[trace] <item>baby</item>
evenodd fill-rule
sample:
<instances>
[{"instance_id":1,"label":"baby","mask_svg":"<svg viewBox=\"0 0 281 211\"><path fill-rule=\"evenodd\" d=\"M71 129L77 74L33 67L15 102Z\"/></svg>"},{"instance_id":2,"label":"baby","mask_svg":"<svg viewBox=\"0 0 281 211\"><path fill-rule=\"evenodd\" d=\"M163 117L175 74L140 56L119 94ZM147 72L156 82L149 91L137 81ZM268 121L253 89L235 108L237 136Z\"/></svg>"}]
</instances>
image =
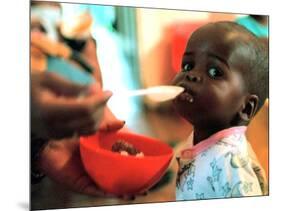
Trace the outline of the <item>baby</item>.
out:
<instances>
[{"instance_id":1,"label":"baby","mask_svg":"<svg viewBox=\"0 0 281 211\"><path fill-rule=\"evenodd\" d=\"M192 136L193 146L182 150L177 160L179 165L176 187L176 200L188 200L262 195L266 194L265 180L262 176L263 171L256 161L245 136L245 132L250 121L262 106L268 95L268 54L263 45L257 37L243 27L233 22L217 22L207 24L194 32L188 42L182 60L182 70L175 77L173 84L184 87L185 91L174 100L173 104L177 112L185 119L193 125L194 129Z\"/></svg>"}]
</instances>

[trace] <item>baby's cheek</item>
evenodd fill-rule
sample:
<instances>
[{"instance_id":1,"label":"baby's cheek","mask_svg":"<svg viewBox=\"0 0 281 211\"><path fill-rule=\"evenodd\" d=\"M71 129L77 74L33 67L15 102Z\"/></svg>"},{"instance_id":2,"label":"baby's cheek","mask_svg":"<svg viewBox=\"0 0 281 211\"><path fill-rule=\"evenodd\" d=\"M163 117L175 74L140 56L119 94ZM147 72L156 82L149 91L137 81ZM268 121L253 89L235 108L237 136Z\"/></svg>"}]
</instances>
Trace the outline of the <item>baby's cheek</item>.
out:
<instances>
[{"instance_id":1,"label":"baby's cheek","mask_svg":"<svg viewBox=\"0 0 281 211\"><path fill-rule=\"evenodd\" d=\"M203 97L198 97L197 99L196 106L198 110L199 111L203 113L216 113L221 111L223 105L222 104L220 100L214 95L210 93L208 94L207 94Z\"/></svg>"}]
</instances>

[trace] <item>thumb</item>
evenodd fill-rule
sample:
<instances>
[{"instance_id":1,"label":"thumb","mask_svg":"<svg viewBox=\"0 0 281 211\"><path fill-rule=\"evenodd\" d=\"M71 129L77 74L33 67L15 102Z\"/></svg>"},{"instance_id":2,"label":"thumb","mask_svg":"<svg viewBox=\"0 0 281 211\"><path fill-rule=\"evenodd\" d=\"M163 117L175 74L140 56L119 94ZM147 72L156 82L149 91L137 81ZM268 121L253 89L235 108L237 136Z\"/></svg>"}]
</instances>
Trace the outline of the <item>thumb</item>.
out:
<instances>
[{"instance_id":1,"label":"thumb","mask_svg":"<svg viewBox=\"0 0 281 211\"><path fill-rule=\"evenodd\" d=\"M93 95L86 96L81 98L78 98L78 101L75 101L81 106L85 106L89 108L90 108L90 110L94 111L99 108L101 107L105 107L107 102L110 98L112 96L112 92L110 91L102 91Z\"/></svg>"},{"instance_id":2,"label":"thumb","mask_svg":"<svg viewBox=\"0 0 281 211\"><path fill-rule=\"evenodd\" d=\"M102 122L99 127L99 131L104 132L116 131L121 129L125 125L125 121L123 121L116 119L117 120L108 121L110 122L104 121Z\"/></svg>"},{"instance_id":3,"label":"thumb","mask_svg":"<svg viewBox=\"0 0 281 211\"><path fill-rule=\"evenodd\" d=\"M101 84L98 82L95 83L89 87L89 90L90 94L95 94L101 91L102 89Z\"/></svg>"}]
</instances>

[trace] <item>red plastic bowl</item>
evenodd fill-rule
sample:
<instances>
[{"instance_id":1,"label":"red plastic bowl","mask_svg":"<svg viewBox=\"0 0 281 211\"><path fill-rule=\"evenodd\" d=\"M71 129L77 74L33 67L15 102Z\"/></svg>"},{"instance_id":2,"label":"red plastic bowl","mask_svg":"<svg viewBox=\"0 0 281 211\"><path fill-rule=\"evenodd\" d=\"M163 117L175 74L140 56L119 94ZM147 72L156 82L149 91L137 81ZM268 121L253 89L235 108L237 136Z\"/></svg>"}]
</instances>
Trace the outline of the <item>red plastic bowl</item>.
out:
<instances>
[{"instance_id":1,"label":"red plastic bowl","mask_svg":"<svg viewBox=\"0 0 281 211\"><path fill-rule=\"evenodd\" d=\"M95 135L80 138L80 150L83 164L87 172L97 185L106 192L117 195L136 194L147 190L160 180L168 167L173 155L173 150L166 144L156 139L151 138L127 132L116 132L112 133L98 133ZM126 156L111 151L111 146L118 140L122 140L131 144L136 148L143 152L144 157Z\"/></svg>"}]
</instances>

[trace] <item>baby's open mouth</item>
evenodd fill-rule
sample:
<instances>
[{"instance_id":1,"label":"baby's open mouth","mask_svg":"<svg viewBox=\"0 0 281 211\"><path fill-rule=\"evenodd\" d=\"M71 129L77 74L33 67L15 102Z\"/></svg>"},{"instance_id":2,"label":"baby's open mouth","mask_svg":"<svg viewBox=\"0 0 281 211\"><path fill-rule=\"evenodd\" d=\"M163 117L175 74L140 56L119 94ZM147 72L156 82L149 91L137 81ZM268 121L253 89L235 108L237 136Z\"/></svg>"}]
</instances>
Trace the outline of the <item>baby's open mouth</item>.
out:
<instances>
[{"instance_id":1,"label":"baby's open mouth","mask_svg":"<svg viewBox=\"0 0 281 211\"><path fill-rule=\"evenodd\" d=\"M193 96L189 93L185 91L181 94L180 94L179 98L181 99L179 100L190 102L188 103L193 103L194 101L194 100Z\"/></svg>"},{"instance_id":2,"label":"baby's open mouth","mask_svg":"<svg viewBox=\"0 0 281 211\"><path fill-rule=\"evenodd\" d=\"M194 101L194 99L193 92L188 88L183 85L178 85L184 88L184 90L178 97L179 100L183 101L187 101L189 103L193 103Z\"/></svg>"}]
</instances>

